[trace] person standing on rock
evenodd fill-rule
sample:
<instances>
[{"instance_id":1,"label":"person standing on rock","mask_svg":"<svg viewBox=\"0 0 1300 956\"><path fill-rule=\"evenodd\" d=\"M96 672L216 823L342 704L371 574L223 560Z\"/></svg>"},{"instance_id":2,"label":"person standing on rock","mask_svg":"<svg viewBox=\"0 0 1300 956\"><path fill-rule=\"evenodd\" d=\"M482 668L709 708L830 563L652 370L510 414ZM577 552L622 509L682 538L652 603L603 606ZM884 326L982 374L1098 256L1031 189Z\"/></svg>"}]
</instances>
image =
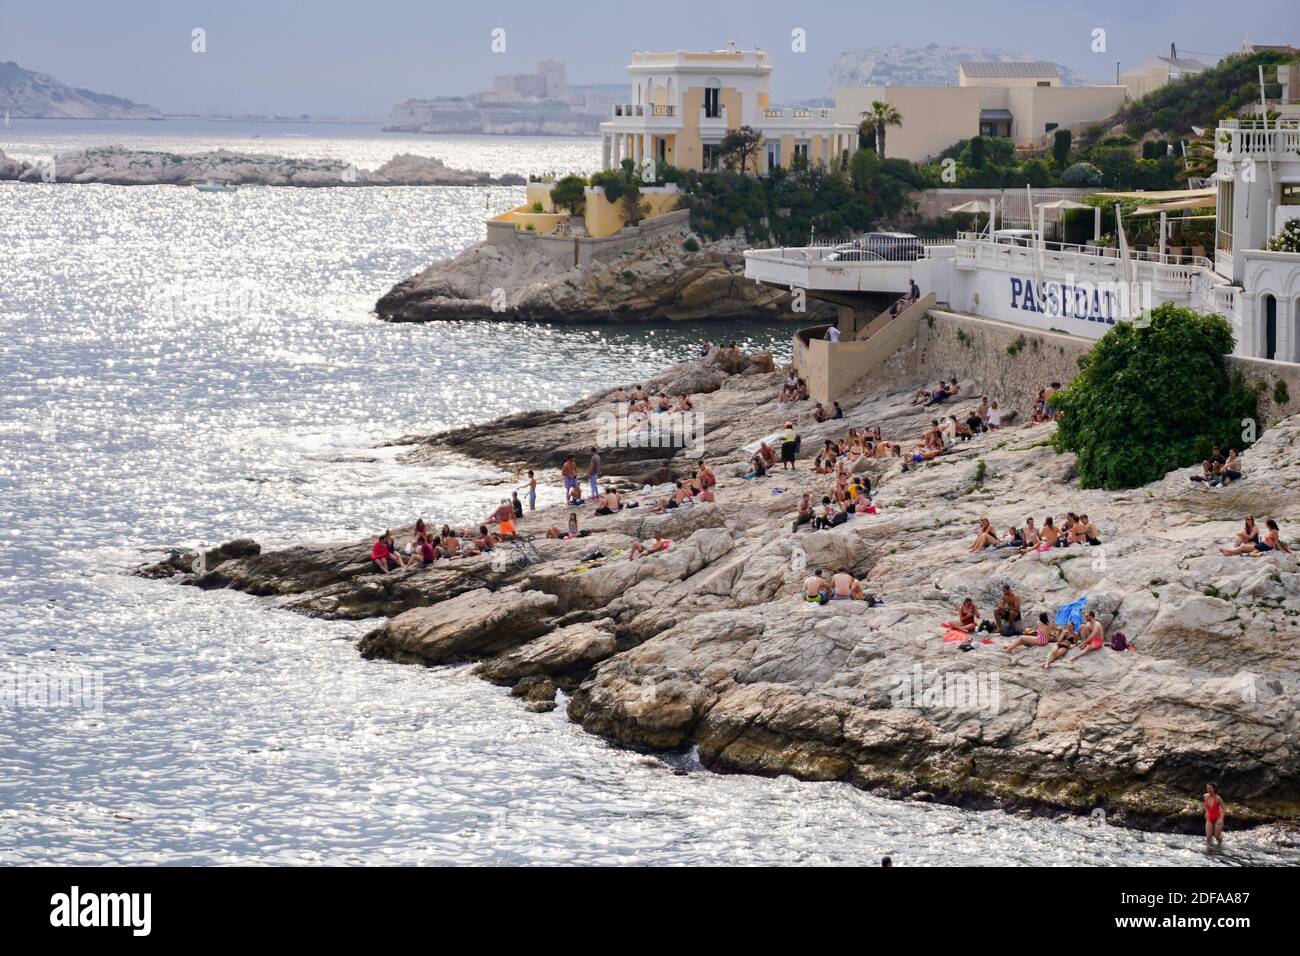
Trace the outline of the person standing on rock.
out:
<instances>
[{"instance_id":1,"label":"person standing on rock","mask_svg":"<svg viewBox=\"0 0 1300 956\"><path fill-rule=\"evenodd\" d=\"M798 442L798 436L793 420L788 420L782 436L781 451L783 471L788 469L796 470L795 464Z\"/></svg>"},{"instance_id":2,"label":"person standing on rock","mask_svg":"<svg viewBox=\"0 0 1300 956\"><path fill-rule=\"evenodd\" d=\"M563 480L564 496L567 503L572 501L572 491L578 487L576 459L571 453L563 463L561 471Z\"/></svg>"},{"instance_id":3,"label":"person standing on rock","mask_svg":"<svg viewBox=\"0 0 1300 956\"><path fill-rule=\"evenodd\" d=\"M527 474L528 480L528 489L529 511L532 512L536 510L537 485L537 481L533 470L528 470Z\"/></svg>"},{"instance_id":4,"label":"person standing on rock","mask_svg":"<svg viewBox=\"0 0 1300 956\"><path fill-rule=\"evenodd\" d=\"M601 459L599 455L597 447L593 446L591 450L592 453L587 474L590 493L590 498L595 499L599 497L599 492L598 483L601 465Z\"/></svg>"},{"instance_id":5,"label":"person standing on rock","mask_svg":"<svg viewBox=\"0 0 1300 956\"><path fill-rule=\"evenodd\" d=\"M1206 839L1207 845L1216 842L1221 846L1223 841L1223 829L1226 812L1219 796L1215 784L1206 784L1206 792L1203 799L1205 811L1206 833Z\"/></svg>"}]
</instances>

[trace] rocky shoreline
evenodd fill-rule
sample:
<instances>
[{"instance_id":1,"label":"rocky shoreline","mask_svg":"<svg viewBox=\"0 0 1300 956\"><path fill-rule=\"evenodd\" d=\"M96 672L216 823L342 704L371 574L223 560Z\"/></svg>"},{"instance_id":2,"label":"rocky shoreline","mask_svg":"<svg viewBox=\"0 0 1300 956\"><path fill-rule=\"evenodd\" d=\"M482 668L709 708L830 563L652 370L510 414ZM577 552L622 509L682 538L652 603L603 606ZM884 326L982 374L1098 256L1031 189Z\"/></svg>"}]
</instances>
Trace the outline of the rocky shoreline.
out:
<instances>
[{"instance_id":1,"label":"rocky shoreline","mask_svg":"<svg viewBox=\"0 0 1300 956\"><path fill-rule=\"evenodd\" d=\"M698 251L689 251L683 244L691 232L685 223L679 229L640 242L608 261L595 261L579 266L559 261L529 242L503 246L481 243L398 284L375 304L379 318L399 323L473 319L579 323L633 323L740 318L806 320L809 325L835 313L827 304L808 299L806 313L794 313L790 293L744 279L743 245L736 242L699 243Z\"/></svg>"},{"instance_id":2,"label":"rocky shoreline","mask_svg":"<svg viewBox=\"0 0 1300 956\"><path fill-rule=\"evenodd\" d=\"M1051 425L1018 425L958 444L952 453L903 473L897 460L864 460L881 509L828 531L790 531L801 491L821 495L831 479L811 472L811 457L823 439L873 425L908 447L932 414L909 403L913 387L862 389L842 399L846 420L815 424L810 405L777 406L782 377L765 353L742 357L717 348L706 358L669 368L646 387L693 396L704 454L719 477L716 502L654 514L644 507L597 518L590 503L576 510L590 537L571 541L544 539L545 528L565 525L566 508L525 515L519 531L533 536L546 561L521 568L481 556L388 575L372 573L366 540L264 552L246 539L200 556L179 551L138 573L263 595L278 607L329 618L378 619L358 647L365 657L432 665L472 660L483 679L511 687L530 710L552 709L564 691L570 719L620 745L657 750L694 749L711 770L846 781L884 795L1042 813L1106 811L1108 823L1198 833L1204 782L1217 781L1234 826L1300 822L1300 643L1300 574L1294 554L1222 558L1244 514L1277 517L1285 532L1300 521L1300 416L1279 421L1243 454L1248 479L1214 490L1189 482L1186 469L1144 488L1116 493L1078 488L1074 458L1050 448ZM1020 593L1027 621L1085 594L1107 628L1129 634L1137 652L1100 651L1044 671L1040 649L1003 652L1002 639L964 654L943 641L941 626L968 594L989 618L1004 582ZM524 413L465 430L402 439L413 461L466 453L507 466L547 468L591 446L612 404L604 393L557 411ZM1090 514L1102 533L1102 547L1067 547L1047 554L966 551L981 515L1000 528L1068 510ZM693 471L696 460L679 448L602 448L605 474L634 501L642 484ZM779 428L787 416L799 420L804 452L797 471L745 481L746 446ZM880 601L809 605L798 597L807 569L846 567ZM631 543L657 534L673 542L663 554L628 561ZM964 400L945 410L959 416L991 383L963 382Z\"/></svg>"},{"instance_id":3,"label":"rocky shoreline","mask_svg":"<svg viewBox=\"0 0 1300 956\"><path fill-rule=\"evenodd\" d=\"M295 159L268 155L239 153L223 149L197 154L179 154L119 147L95 147L56 155L52 163L33 164L8 157L0 150L0 181L78 183L118 185L191 185L213 180L245 185L291 186L308 187L468 185L523 185L526 179L517 175L494 177L484 172L447 167L439 158L399 154L374 171L360 170L339 160Z\"/></svg>"}]
</instances>

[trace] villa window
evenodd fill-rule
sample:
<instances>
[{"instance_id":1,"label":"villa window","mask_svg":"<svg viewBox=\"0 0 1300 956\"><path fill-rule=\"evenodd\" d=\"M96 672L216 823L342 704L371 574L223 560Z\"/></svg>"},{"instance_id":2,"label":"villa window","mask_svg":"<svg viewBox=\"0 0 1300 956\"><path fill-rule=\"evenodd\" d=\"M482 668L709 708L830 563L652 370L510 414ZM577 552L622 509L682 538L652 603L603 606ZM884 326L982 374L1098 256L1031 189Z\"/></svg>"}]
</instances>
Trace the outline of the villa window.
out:
<instances>
[{"instance_id":1,"label":"villa window","mask_svg":"<svg viewBox=\"0 0 1300 956\"><path fill-rule=\"evenodd\" d=\"M1281 193L1280 204L1293 206L1300 205L1300 184L1284 184L1281 188Z\"/></svg>"},{"instance_id":2,"label":"villa window","mask_svg":"<svg viewBox=\"0 0 1300 956\"><path fill-rule=\"evenodd\" d=\"M707 172L717 170L719 166L719 145L711 144L702 144L702 170Z\"/></svg>"},{"instance_id":3,"label":"villa window","mask_svg":"<svg viewBox=\"0 0 1300 956\"><path fill-rule=\"evenodd\" d=\"M767 144L767 163L768 169L775 169L781 165L781 150L779 141L774 141Z\"/></svg>"},{"instance_id":4,"label":"villa window","mask_svg":"<svg viewBox=\"0 0 1300 956\"><path fill-rule=\"evenodd\" d=\"M794 145L794 157L801 157L805 162L809 159L810 145L808 142L799 142Z\"/></svg>"},{"instance_id":5,"label":"villa window","mask_svg":"<svg viewBox=\"0 0 1300 956\"><path fill-rule=\"evenodd\" d=\"M720 82L711 78L704 90L704 108L706 118L721 118L720 87Z\"/></svg>"},{"instance_id":6,"label":"villa window","mask_svg":"<svg viewBox=\"0 0 1300 956\"><path fill-rule=\"evenodd\" d=\"M1233 186L1230 181L1219 181L1216 211L1216 249L1229 254L1232 252Z\"/></svg>"},{"instance_id":7,"label":"villa window","mask_svg":"<svg viewBox=\"0 0 1300 956\"><path fill-rule=\"evenodd\" d=\"M1050 122L1045 124L1045 133L1050 133L1057 129L1059 124L1055 122Z\"/></svg>"}]
</instances>

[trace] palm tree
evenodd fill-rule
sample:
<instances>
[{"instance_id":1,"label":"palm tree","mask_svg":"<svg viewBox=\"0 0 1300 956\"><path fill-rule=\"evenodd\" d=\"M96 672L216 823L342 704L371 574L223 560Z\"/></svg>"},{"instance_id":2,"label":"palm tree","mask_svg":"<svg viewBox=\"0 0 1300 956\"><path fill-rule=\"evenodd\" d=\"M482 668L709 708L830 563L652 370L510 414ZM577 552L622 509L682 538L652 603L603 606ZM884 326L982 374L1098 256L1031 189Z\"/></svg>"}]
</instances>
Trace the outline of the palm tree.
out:
<instances>
[{"instance_id":1,"label":"palm tree","mask_svg":"<svg viewBox=\"0 0 1300 956\"><path fill-rule=\"evenodd\" d=\"M896 109L886 102L877 100L872 102L869 110L863 112L859 130L862 135L875 134L877 149L877 154L881 159L885 158L886 127L891 126L902 126L901 114Z\"/></svg>"}]
</instances>

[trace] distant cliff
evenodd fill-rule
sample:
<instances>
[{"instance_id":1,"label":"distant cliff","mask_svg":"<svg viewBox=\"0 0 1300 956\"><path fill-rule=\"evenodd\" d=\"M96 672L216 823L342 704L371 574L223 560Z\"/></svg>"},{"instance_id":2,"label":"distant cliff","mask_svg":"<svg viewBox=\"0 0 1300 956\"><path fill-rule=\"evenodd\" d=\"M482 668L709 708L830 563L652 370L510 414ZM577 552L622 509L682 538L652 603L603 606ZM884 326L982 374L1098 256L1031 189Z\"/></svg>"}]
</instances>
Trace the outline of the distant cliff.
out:
<instances>
[{"instance_id":1,"label":"distant cliff","mask_svg":"<svg viewBox=\"0 0 1300 956\"><path fill-rule=\"evenodd\" d=\"M116 119L162 119L162 113L154 107L136 103L126 99L85 89L70 87L51 76L24 69L14 62L0 62L0 113L7 112L13 118Z\"/></svg>"},{"instance_id":2,"label":"distant cliff","mask_svg":"<svg viewBox=\"0 0 1300 956\"><path fill-rule=\"evenodd\" d=\"M471 133L509 135L533 134L552 135L589 135L595 133L605 115L569 109L567 104L547 102L516 105L481 104L471 97L442 97L434 99L413 99L397 104L392 110L384 127L386 131L429 133Z\"/></svg>"}]
</instances>

